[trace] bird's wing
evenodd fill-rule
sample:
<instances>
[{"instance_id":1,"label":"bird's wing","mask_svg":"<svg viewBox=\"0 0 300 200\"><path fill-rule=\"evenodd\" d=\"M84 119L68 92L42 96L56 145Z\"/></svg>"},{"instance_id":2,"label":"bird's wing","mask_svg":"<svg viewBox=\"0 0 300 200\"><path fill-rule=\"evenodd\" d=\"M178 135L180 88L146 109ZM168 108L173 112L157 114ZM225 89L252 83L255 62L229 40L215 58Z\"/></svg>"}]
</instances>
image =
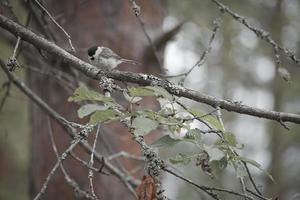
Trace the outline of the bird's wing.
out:
<instances>
[{"instance_id":1,"label":"bird's wing","mask_svg":"<svg viewBox=\"0 0 300 200\"><path fill-rule=\"evenodd\" d=\"M102 47L102 50L100 54L101 57L106 58L114 57L118 59L121 59L121 57L119 56L114 52L110 49L105 47Z\"/></svg>"}]
</instances>

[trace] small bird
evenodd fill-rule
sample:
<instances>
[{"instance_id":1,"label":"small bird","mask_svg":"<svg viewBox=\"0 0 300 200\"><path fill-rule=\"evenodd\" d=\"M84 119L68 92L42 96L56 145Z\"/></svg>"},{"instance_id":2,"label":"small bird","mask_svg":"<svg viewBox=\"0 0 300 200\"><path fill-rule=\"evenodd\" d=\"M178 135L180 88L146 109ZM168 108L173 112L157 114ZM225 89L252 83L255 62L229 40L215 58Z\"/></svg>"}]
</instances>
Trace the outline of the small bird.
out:
<instances>
[{"instance_id":1,"label":"small bird","mask_svg":"<svg viewBox=\"0 0 300 200\"><path fill-rule=\"evenodd\" d=\"M111 70L115 68L120 64L122 63L126 63L134 65L137 65L138 63L137 61L125 59L121 57L114 52L110 49L106 47L96 46L94 46L88 49L88 55L90 63L95 66L101 69L108 70L106 71Z\"/></svg>"}]
</instances>

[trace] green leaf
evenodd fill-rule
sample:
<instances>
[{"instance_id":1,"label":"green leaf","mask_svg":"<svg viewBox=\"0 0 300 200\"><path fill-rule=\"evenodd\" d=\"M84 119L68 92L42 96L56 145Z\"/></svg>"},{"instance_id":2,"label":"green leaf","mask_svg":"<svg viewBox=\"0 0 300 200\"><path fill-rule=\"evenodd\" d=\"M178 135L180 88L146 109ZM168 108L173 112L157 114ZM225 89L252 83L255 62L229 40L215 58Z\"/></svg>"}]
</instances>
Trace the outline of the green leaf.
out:
<instances>
[{"instance_id":1,"label":"green leaf","mask_svg":"<svg viewBox=\"0 0 300 200\"><path fill-rule=\"evenodd\" d=\"M202 145L203 144L202 137L202 132L201 134L200 129L196 128L194 129L190 129L188 133L186 138L189 139L193 139L195 142L196 143L199 145Z\"/></svg>"},{"instance_id":2,"label":"green leaf","mask_svg":"<svg viewBox=\"0 0 300 200\"><path fill-rule=\"evenodd\" d=\"M238 159L239 159L246 162L247 163L248 163L256 167L257 168L261 168L261 165L257 162L254 160L239 156Z\"/></svg>"},{"instance_id":3,"label":"green leaf","mask_svg":"<svg viewBox=\"0 0 300 200\"><path fill-rule=\"evenodd\" d=\"M234 134L229 132L225 132L224 134L224 138L230 146L236 147L237 145L237 143L236 138Z\"/></svg>"},{"instance_id":4,"label":"green leaf","mask_svg":"<svg viewBox=\"0 0 300 200\"><path fill-rule=\"evenodd\" d=\"M91 90L90 91L87 87L81 86L75 90L72 96L71 95L68 99L69 102L75 101L73 102L77 102L87 100L95 101L106 102L113 102L113 99L111 97L107 97L95 91Z\"/></svg>"},{"instance_id":5,"label":"green leaf","mask_svg":"<svg viewBox=\"0 0 300 200\"><path fill-rule=\"evenodd\" d=\"M149 88L141 87L131 87L133 88L129 88L129 90L130 96L135 97L151 96L154 96L154 94L153 90L147 89Z\"/></svg>"},{"instance_id":6,"label":"green leaf","mask_svg":"<svg viewBox=\"0 0 300 200\"><path fill-rule=\"evenodd\" d=\"M98 110L102 110L107 109L105 106L96 104L88 104L84 105L78 109L77 114L78 112L78 117L81 118L82 118L89 115Z\"/></svg>"},{"instance_id":7,"label":"green leaf","mask_svg":"<svg viewBox=\"0 0 300 200\"><path fill-rule=\"evenodd\" d=\"M180 153L181 154L178 154L174 157L176 158L173 158L169 159L170 163L173 164L182 164L186 165L192 161L190 160L192 160L190 156Z\"/></svg>"},{"instance_id":8,"label":"green leaf","mask_svg":"<svg viewBox=\"0 0 300 200\"><path fill-rule=\"evenodd\" d=\"M121 116L120 115L117 111L116 111L112 109L109 109L105 110L99 110L95 112L94 113L90 118L90 119L89 123L92 124L107 122L107 121L116 119Z\"/></svg>"},{"instance_id":9,"label":"green leaf","mask_svg":"<svg viewBox=\"0 0 300 200\"><path fill-rule=\"evenodd\" d=\"M210 161L216 160L220 160L225 156L224 152L215 147L206 145L204 145L204 149L208 154L210 157Z\"/></svg>"},{"instance_id":10,"label":"green leaf","mask_svg":"<svg viewBox=\"0 0 300 200\"><path fill-rule=\"evenodd\" d=\"M155 94L155 96L159 97L163 97L169 100L169 101L173 101L173 96L165 89L161 87L155 86L146 86L145 88L152 90Z\"/></svg>"},{"instance_id":11,"label":"green leaf","mask_svg":"<svg viewBox=\"0 0 300 200\"><path fill-rule=\"evenodd\" d=\"M152 131L153 130L155 130L158 126L159 125L157 121L141 116L135 117L132 123L132 127L134 128L134 134L139 135L145 135Z\"/></svg>"},{"instance_id":12,"label":"green leaf","mask_svg":"<svg viewBox=\"0 0 300 200\"><path fill-rule=\"evenodd\" d=\"M163 136L154 142L151 146L155 148L167 147L171 147L175 145L180 142L182 141L180 140L176 140L172 138L168 135L164 135L166 136Z\"/></svg>"},{"instance_id":13,"label":"green leaf","mask_svg":"<svg viewBox=\"0 0 300 200\"><path fill-rule=\"evenodd\" d=\"M188 111L199 118L209 123L217 129L223 131L223 127L217 118L210 114L208 115L205 113L197 109L193 108L189 108Z\"/></svg>"},{"instance_id":14,"label":"green leaf","mask_svg":"<svg viewBox=\"0 0 300 200\"><path fill-rule=\"evenodd\" d=\"M162 97L169 100L169 101L173 101L173 97L168 91L161 87L155 86L148 86L144 87L133 87L129 89L130 96L135 97L152 96Z\"/></svg>"}]
</instances>

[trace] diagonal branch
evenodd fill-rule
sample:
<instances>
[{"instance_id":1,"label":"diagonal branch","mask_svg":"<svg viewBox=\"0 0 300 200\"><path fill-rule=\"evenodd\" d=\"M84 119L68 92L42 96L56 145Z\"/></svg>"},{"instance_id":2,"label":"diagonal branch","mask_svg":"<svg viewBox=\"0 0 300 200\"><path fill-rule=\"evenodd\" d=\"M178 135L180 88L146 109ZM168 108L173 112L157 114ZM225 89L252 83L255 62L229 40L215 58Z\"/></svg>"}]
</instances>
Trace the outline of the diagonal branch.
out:
<instances>
[{"instance_id":1,"label":"diagonal branch","mask_svg":"<svg viewBox=\"0 0 300 200\"><path fill-rule=\"evenodd\" d=\"M25 94L35 103L46 113L65 129L68 134L73 138L76 137L76 134L73 127L72 128L72 123L68 121L50 107L41 99L35 94L21 81L12 73L10 73L6 67L4 62L0 59L0 66L6 74L11 81ZM95 159L101 163L103 163L106 169L112 174L119 178L122 183L131 191L132 191L132 187L137 185L137 181L131 177L126 174L122 172L117 168L109 161L99 153L95 151L94 154ZM93 151L91 146L85 140L81 140L80 143L81 147L85 150L90 153Z\"/></svg>"},{"instance_id":2,"label":"diagonal branch","mask_svg":"<svg viewBox=\"0 0 300 200\"><path fill-rule=\"evenodd\" d=\"M230 9L230 8L223 4L218 0L210 0L214 3L219 6L219 9L227 13L237 21L242 24L255 34L257 37L265 41L271 45L275 51L281 51L286 57L290 58L293 62L297 64L298 67L300 67L300 59L296 57L295 53L288 49L282 46L281 46L277 43L275 41L271 36L270 33L269 33L262 29L255 27L248 22L244 17L236 13Z\"/></svg>"},{"instance_id":3,"label":"diagonal branch","mask_svg":"<svg viewBox=\"0 0 300 200\"><path fill-rule=\"evenodd\" d=\"M2 15L0 15L0 27L1 27L10 32L16 36L20 36L23 40L28 42L43 50L48 52L62 59L83 73L90 78L99 80L101 76L107 75L107 77L122 81L126 81L139 84L140 85L154 85L163 87L170 93L179 97L183 97L215 107L219 107L228 111L234 112L277 121L280 122L291 122L300 124L300 115L298 114L270 111L262 109L251 107L240 103L218 98L176 85L166 80L161 79L151 75L139 74L130 72L118 71L105 72L93 66L74 56L55 44L34 33L28 29L18 24Z\"/></svg>"}]
</instances>

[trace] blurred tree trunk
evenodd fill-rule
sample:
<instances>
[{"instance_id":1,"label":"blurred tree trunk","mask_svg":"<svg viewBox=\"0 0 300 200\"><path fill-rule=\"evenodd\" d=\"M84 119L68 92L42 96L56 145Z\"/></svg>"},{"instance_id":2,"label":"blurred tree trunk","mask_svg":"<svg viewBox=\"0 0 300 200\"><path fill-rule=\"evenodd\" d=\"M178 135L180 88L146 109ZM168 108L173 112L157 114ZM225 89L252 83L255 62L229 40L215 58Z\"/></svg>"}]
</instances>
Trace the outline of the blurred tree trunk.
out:
<instances>
[{"instance_id":1,"label":"blurred tree trunk","mask_svg":"<svg viewBox=\"0 0 300 200\"><path fill-rule=\"evenodd\" d=\"M126 65L119 67L120 70L126 70L153 73L159 73L157 62L151 65L147 65L148 61L145 60L145 56L148 43L144 34L134 15L130 6L129 1L115 0L102 0L94 1L72 0L59 1L51 0L45 0L45 6L65 29L71 36L75 47L78 51L78 56L87 61L86 51L89 47L94 45L107 46L125 58L135 59L143 65L129 69ZM49 137L46 115L36 106L32 104L31 109L32 136L31 159L31 196L35 195L39 192L46 177L56 161ZM55 79L47 78L29 70L28 75L28 82L30 87L44 100L59 113L67 118L68 120L73 121L77 119L75 105L67 102L69 92L59 85ZM109 155L124 150L132 153L139 154L139 148L132 140L130 135L123 126L118 123L114 123L107 126L102 126L101 135L98 142L98 151L105 155ZM152 38L161 34L161 27L164 15L164 1L154 0L142 0L137 2L142 8L141 15ZM133 199L133 197L118 179L112 175L107 176L95 174L95 184L96 193L102 199ZM75 193L71 187L67 185L60 170L51 180L43 199L75 199ZM89 190L88 177L88 170L69 157L63 164L71 176L78 182L82 189ZM52 127L55 139L59 152L62 153L70 143L70 139L59 126L52 121ZM54 36L57 44L65 48L69 48L67 40L60 30L47 20L49 25L45 26L53 30ZM123 162L119 161L114 163L117 166L122 166L128 171L142 164L137 162ZM44 62L38 62L36 56L31 56L40 54L36 51L34 55L32 51L27 58L29 65L42 66ZM60 61L55 60L50 65L66 72L70 71L67 66L63 66ZM75 151L82 159L88 160L89 155L76 148ZM37 22L30 26L38 30L41 30ZM99 88L95 82L90 81L89 84ZM94 163L98 167L100 163Z\"/></svg>"},{"instance_id":2,"label":"blurred tree trunk","mask_svg":"<svg viewBox=\"0 0 300 200\"><path fill-rule=\"evenodd\" d=\"M266 196L278 197L277 196L281 197L284 192L282 189L283 188L282 177L284 172L282 166L282 155L284 152L283 145L284 147L283 140L283 134L286 130L278 123L270 123L269 128L270 145L271 159L269 167L269 170L274 179L275 179L276 183L273 182L268 178L266 186ZM281 39L282 28L284 24L284 13L282 9L282 0L277 0L277 4L273 11L272 22L270 25L271 27L271 32L276 42L277 40L280 45ZM274 105L272 110L281 111L283 110L284 101L283 100L285 90L284 86L288 85L280 78L277 72L271 84L271 91L273 95L274 101Z\"/></svg>"}]
</instances>

